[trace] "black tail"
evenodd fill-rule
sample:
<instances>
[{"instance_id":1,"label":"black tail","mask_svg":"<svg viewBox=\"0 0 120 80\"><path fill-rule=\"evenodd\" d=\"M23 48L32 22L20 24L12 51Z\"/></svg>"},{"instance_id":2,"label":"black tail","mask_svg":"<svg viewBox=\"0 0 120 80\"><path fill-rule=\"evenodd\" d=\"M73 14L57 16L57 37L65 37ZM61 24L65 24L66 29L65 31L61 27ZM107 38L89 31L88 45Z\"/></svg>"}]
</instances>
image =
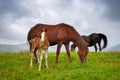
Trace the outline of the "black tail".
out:
<instances>
[{"instance_id":1,"label":"black tail","mask_svg":"<svg viewBox=\"0 0 120 80\"><path fill-rule=\"evenodd\" d=\"M108 43L106 35L100 33L97 35L99 35L102 40L103 38L104 44L102 48L103 49L107 47L107 43Z\"/></svg>"}]
</instances>

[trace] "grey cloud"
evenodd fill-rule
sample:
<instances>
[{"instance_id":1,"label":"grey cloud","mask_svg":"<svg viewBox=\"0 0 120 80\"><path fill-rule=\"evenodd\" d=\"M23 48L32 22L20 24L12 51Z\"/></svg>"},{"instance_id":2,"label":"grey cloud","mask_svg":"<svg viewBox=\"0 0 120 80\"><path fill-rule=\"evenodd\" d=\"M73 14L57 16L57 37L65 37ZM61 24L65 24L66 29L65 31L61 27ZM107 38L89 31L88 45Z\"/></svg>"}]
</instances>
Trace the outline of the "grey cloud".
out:
<instances>
[{"instance_id":1,"label":"grey cloud","mask_svg":"<svg viewBox=\"0 0 120 80\"><path fill-rule=\"evenodd\" d=\"M70 6L71 6L72 2L72 0L66 0L62 1L64 0L59 0L58 3L61 8L64 9Z\"/></svg>"},{"instance_id":2,"label":"grey cloud","mask_svg":"<svg viewBox=\"0 0 120 80\"><path fill-rule=\"evenodd\" d=\"M18 18L29 15L29 11L24 7L20 1L21 0L0 0L0 14L3 18L6 14L12 14L13 19L14 18Z\"/></svg>"},{"instance_id":3,"label":"grey cloud","mask_svg":"<svg viewBox=\"0 0 120 80\"><path fill-rule=\"evenodd\" d=\"M13 28L11 28L11 24L17 24L16 21L16 20L20 20L22 18L30 16L29 15L29 10L25 7L22 5L22 1L18 0L0 0L0 38L4 39L13 40L18 40L19 41L24 40L20 33L17 33L15 29ZM20 26L19 24L18 26Z\"/></svg>"},{"instance_id":4,"label":"grey cloud","mask_svg":"<svg viewBox=\"0 0 120 80\"><path fill-rule=\"evenodd\" d=\"M40 22L41 23L56 24L60 22L64 22L69 24L73 26L81 35L86 34L86 35L91 33L94 32L99 32L110 33L111 41L111 42L117 40L112 38L114 35L112 29L113 31L113 25L115 28L114 30L119 27L115 27L120 25L120 24L111 22L108 20L113 20L111 17L112 15L115 19L114 20L119 20L119 16L118 19L112 14L117 14L115 13L111 13L114 9L115 8L114 6L110 6L112 2L110 2L106 0L53 0L51 3L51 0L38 0L38 3L37 1L29 0L7 0L9 1L4 0L0 0L0 40L1 38L3 39L12 41L25 41L26 39L27 32L31 27ZM101 8L105 8L103 7L106 6L105 17L108 19L106 22L105 18L101 17L102 16L104 12ZM18 31L14 30L18 27ZM22 31L19 31L19 27L20 29ZM118 9L119 8L117 8L114 12ZM118 13L116 16L119 15ZM114 1L116 0L112 0ZM77 6L76 4L77 2ZM108 31L109 30L111 31Z\"/></svg>"},{"instance_id":5,"label":"grey cloud","mask_svg":"<svg viewBox=\"0 0 120 80\"><path fill-rule=\"evenodd\" d=\"M23 41L24 40L23 36L25 35L21 36L21 34L16 32L15 30L10 28L9 26L5 27L6 26L1 26L0 29L0 38L8 40L9 40L13 41L11 40L15 41L13 40Z\"/></svg>"},{"instance_id":6,"label":"grey cloud","mask_svg":"<svg viewBox=\"0 0 120 80\"><path fill-rule=\"evenodd\" d=\"M104 3L106 6L105 16L110 20L113 21L120 21L120 0L104 0Z\"/></svg>"}]
</instances>

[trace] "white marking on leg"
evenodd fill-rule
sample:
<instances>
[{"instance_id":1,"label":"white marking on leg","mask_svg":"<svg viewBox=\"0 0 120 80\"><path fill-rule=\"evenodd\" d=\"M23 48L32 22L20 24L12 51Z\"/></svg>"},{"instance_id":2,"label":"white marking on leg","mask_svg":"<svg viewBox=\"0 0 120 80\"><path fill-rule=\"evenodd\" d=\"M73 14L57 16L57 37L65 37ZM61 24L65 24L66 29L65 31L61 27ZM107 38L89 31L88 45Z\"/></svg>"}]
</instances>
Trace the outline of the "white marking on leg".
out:
<instances>
[{"instance_id":1,"label":"white marking on leg","mask_svg":"<svg viewBox=\"0 0 120 80\"><path fill-rule=\"evenodd\" d=\"M45 32L42 32L41 35L41 41L44 42L45 40Z\"/></svg>"},{"instance_id":2,"label":"white marking on leg","mask_svg":"<svg viewBox=\"0 0 120 80\"><path fill-rule=\"evenodd\" d=\"M46 50L45 53L46 54L45 57L45 64L47 68L49 68L48 65L48 50Z\"/></svg>"},{"instance_id":3,"label":"white marking on leg","mask_svg":"<svg viewBox=\"0 0 120 80\"><path fill-rule=\"evenodd\" d=\"M32 67L33 66L32 62L33 56L33 52L30 52L31 59L30 60L30 66Z\"/></svg>"},{"instance_id":4,"label":"white marking on leg","mask_svg":"<svg viewBox=\"0 0 120 80\"><path fill-rule=\"evenodd\" d=\"M41 70L41 66L42 60L42 51L40 54L39 65L39 72Z\"/></svg>"}]
</instances>

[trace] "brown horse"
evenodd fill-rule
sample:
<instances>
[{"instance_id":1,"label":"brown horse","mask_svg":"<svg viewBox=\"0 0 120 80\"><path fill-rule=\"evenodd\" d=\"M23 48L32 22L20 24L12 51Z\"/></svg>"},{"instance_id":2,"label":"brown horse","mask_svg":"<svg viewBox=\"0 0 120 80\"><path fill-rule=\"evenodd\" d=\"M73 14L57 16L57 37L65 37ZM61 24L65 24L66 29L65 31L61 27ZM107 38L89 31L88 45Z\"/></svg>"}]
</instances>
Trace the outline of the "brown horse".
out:
<instances>
[{"instance_id":1,"label":"brown horse","mask_svg":"<svg viewBox=\"0 0 120 80\"><path fill-rule=\"evenodd\" d=\"M56 61L54 62L58 63L58 58L60 51L60 49L63 43L65 46L69 61L71 62L71 60L69 46L70 41L74 42L77 46L78 48L78 54L81 61L81 62L85 62L87 58L88 50L88 46L87 44L82 38L79 34L73 27L69 25L64 23L62 23L55 25L39 24L38 24L32 27L28 33L27 40L28 38L28 41L33 38L37 36L37 32L38 33L40 32L42 28L47 28L47 33L48 39L50 43L50 46L56 45L57 44L56 59ZM37 47L34 52L34 54L37 62L37 57L36 55Z\"/></svg>"},{"instance_id":2,"label":"brown horse","mask_svg":"<svg viewBox=\"0 0 120 80\"><path fill-rule=\"evenodd\" d=\"M40 53L39 66L39 70L41 70L42 54L43 54L42 51L44 50L46 54L45 59L46 63L45 64L48 69L48 60L47 62L48 58L48 51L49 43L46 33L47 30L46 29L42 29L41 32L41 39L39 35L39 33L37 37L35 37L29 41L30 45L30 57L31 55L30 65L32 68L32 61L35 47L36 48L37 47L39 49Z\"/></svg>"}]
</instances>

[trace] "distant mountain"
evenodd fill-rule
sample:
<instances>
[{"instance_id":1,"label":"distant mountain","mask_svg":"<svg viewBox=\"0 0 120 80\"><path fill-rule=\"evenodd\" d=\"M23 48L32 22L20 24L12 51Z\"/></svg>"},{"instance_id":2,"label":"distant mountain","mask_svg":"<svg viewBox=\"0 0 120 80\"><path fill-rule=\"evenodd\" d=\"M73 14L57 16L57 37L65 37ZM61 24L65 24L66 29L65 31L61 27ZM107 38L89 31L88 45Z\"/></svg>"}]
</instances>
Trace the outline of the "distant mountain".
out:
<instances>
[{"instance_id":1,"label":"distant mountain","mask_svg":"<svg viewBox=\"0 0 120 80\"><path fill-rule=\"evenodd\" d=\"M29 44L24 43L22 44L13 45L5 44L0 44L0 52L18 52L22 51L29 50ZM50 47L49 48L49 52L55 52L56 51L56 47L58 46L52 46ZM61 49L61 51L62 51L62 50Z\"/></svg>"},{"instance_id":2,"label":"distant mountain","mask_svg":"<svg viewBox=\"0 0 120 80\"><path fill-rule=\"evenodd\" d=\"M15 45L1 44L0 45L0 52L17 52L22 51L29 50L29 45L28 45L25 43L21 44ZM115 46L109 48L109 47L104 50L105 51L120 51L120 44L119 44ZM55 52L56 51L56 47L58 46L51 46L53 47L49 47L49 51L51 52ZM65 51L64 46L63 48L62 46L61 51Z\"/></svg>"},{"instance_id":3,"label":"distant mountain","mask_svg":"<svg viewBox=\"0 0 120 80\"><path fill-rule=\"evenodd\" d=\"M4 44L0 44L0 52L16 52L28 50L28 46L29 47L27 44L23 44L13 45Z\"/></svg>"},{"instance_id":4,"label":"distant mountain","mask_svg":"<svg viewBox=\"0 0 120 80\"><path fill-rule=\"evenodd\" d=\"M120 51L120 44L117 45L109 48L108 47L107 51Z\"/></svg>"}]
</instances>

